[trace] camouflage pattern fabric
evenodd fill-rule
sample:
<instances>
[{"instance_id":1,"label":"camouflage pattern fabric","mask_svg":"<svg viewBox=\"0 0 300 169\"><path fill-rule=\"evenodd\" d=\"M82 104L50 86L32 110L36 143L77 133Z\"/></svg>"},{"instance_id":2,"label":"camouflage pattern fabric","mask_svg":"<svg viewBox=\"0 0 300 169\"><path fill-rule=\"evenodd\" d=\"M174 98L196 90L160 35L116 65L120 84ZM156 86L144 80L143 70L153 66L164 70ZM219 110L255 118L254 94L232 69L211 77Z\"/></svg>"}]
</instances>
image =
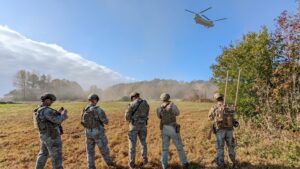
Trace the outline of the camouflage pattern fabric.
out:
<instances>
[{"instance_id":1,"label":"camouflage pattern fabric","mask_svg":"<svg viewBox=\"0 0 300 169\"><path fill-rule=\"evenodd\" d=\"M228 148L229 160L230 163L233 164L235 163L235 141L233 135L233 128L218 128L216 134L216 149L217 153L216 154L215 160L218 166L223 167L224 165L224 149L225 141ZM208 117L210 118L208 119L215 122L219 112L218 112L223 105L221 102L216 105L215 105L210 109Z\"/></svg>"},{"instance_id":2,"label":"camouflage pattern fabric","mask_svg":"<svg viewBox=\"0 0 300 169\"><path fill-rule=\"evenodd\" d=\"M125 113L125 119L130 123L129 126L128 136L129 144L129 166L133 168L135 165L136 149L137 139L139 139L141 144L143 161L147 161L147 145L146 141L147 135L147 122L149 114L149 106L146 100L143 100L139 98L130 103Z\"/></svg>"},{"instance_id":3,"label":"camouflage pattern fabric","mask_svg":"<svg viewBox=\"0 0 300 169\"><path fill-rule=\"evenodd\" d=\"M35 169L43 169L45 165L49 155L51 156L53 169L63 169L62 164L62 142L60 137L55 139L51 139L51 138L45 135L41 135L40 138L40 151L37 158L36 165Z\"/></svg>"},{"instance_id":4,"label":"camouflage pattern fabric","mask_svg":"<svg viewBox=\"0 0 300 169\"><path fill-rule=\"evenodd\" d=\"M55 136L53 136L52 132L39 131L40 133L40 151L37 158L36 165L35 169L43 169L46 163L49 154L52 160L52 165L54 169L62 169L62 143L59 129L58 124L62 123L67 117L66 115L61 115L56 113L51 109L47 107L40 107L37 111L38 119L38 123L43 126L48 126L49 124L53 124L52 128L50 129L55 131ZM48 123L47 125L44 123Z\"/></svg>"},{"instance_id":5,"label":"camouflage pattern fabric","mask_svg":"<svg viewBox=\"0 0 300 169\"><path fill-rule=\"evenodd\" d=\"M88 169L95 169L95 146L97 145L100 151L105 162L109 165L113 163L113 162L109 154L108 142L107 138L105 134L105 130L103 126L99 125L99 126L100 127L91 129L85 128L86 143L87 161ZM102 122L103 124L107 124L108 122L108 120L105 113L101 108L93 106L90 106L90 109L95 109L99 116L99 118Z\"/></svg>"},{"instance_id":6,"label":"camouflage pattern fabric","mask_svg":"<svg viewBox=\"0 0 300 169\"><path fill-rule=\"evenodd\" d=\"M128 131L129 147L129 166L133 167L135 165L136 149L137 139L139 139L141 144L141 151L143 160L147 160L147 145L146 141L147 135L147 127L145 126L137 126Z\"/></svg>"},{"instance_id":7,"label":"camouflage pattern fabric","mask_svg":"<svg viewBox=\"0 0 300 169\"><path fill-rule=\"evenodd\" d=\"M161 160L162 165L163 169L166 169L168 165L168 160L169 150L170 140L172 140L175 145L176 148L182 165L184 166L189 163L188 162L184 150L181 138L180 133L176 133L174 126L175 125L168 125L164 124L162 127L161 133L162 141L162 151L160 160ZM174 103L171 102L166 106L167 103L163 103L160 107L157 108L157 114L158 118L162 119L164 115L161 113L165 112L162 110L162 107L166 107L167 110L172 113L175 117L179 115L180 113L177 107ZM167 114L170 115L170 113Z\"/></svg>"}]
</instances>

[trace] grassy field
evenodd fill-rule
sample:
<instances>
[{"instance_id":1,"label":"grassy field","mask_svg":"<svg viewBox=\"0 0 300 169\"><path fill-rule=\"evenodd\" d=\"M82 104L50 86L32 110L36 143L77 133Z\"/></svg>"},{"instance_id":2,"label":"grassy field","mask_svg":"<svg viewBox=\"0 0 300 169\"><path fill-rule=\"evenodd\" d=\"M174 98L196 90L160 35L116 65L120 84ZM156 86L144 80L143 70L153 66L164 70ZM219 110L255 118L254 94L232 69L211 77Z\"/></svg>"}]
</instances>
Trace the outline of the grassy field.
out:
<instances>
[{"instance_id":1,"label":"grassy field","mask_svg":"<svg viewBox=\"0 0 300 169\"><path fill-rule=\"evenodd\" d=\"M286 131L277 131L270 133L262 130L254 129L252 126L241 123L241 127L235 130L235 136L237 140L237 152L238 168L253 169L260 169L280 168L285 169L300 168L300 134ZM35 161L39 148L39 143L37 130L33 128L32 115L32 111L38 103L26 103L22 104L14 104L0 105L0 121L1 125L0 132L0 169L25 169L34 167ZM182 126L182 136L188 158L191 163L191 169L202 168L212 168L211 162L215 156L214 139L210 140L206 139L209 126L207 119L208 108L213 104L207 103L177 102L178 106L182 113L179 117L179 122ZM58 108L62 106L69 110L69 119L63 123L65 133L62 137L63 141L63 153L64 159L63 164L66 169L86 168L86 159L83 130L80 124L80 114L82 109L86 103L80 102L58 102L53 105L53 108ZM99 105L105 110L111 123L106 128L106 133L108 137L110 151L113 158L119 167L123 169L127 168L128 150L127 131L128 125L124 120L124 111L128 103L124 102L101 102ZM159 125L159 121L156 117L154 112L160 102L151 102L151 113L149 122L148 133L149 164L145 168L153 169L160 168L159 158L161 149L161 143ZM177 153L173 144L170 148L170 164L172 169L180 168ZM98 149L96 152L96 162L97 168L106 168ZM140 154L140 147L138 147L137 161L141 161ZM46 168L51 168L50 158L48 160Z\"/></svg>"}]
</instances>

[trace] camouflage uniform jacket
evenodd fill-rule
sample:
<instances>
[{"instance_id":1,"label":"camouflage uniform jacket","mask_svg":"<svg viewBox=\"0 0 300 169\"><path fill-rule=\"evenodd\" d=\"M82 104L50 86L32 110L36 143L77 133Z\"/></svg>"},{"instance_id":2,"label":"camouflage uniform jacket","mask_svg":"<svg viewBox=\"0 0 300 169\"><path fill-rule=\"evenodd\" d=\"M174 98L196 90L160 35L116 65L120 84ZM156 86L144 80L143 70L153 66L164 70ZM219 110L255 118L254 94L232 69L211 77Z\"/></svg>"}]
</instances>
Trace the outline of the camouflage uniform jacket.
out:
<instances>
[{"instance_id":1,"label":"camouflage uniform jacket","mask_svg":"<svg viewBox=\"0 0 300 169\"><path fill-rule=\"evenodd\" d=\"M54 139L58 137L61 133L62 134L60 131L59 126L66 118L67 120L67 116L64 113L63 115L58 112L57 111L46 106L40 106L35 113L35 117L37 122L37 126L39 130L40 134L45 134L48 136L49 136Z\"/></svg>"}]
</instances>

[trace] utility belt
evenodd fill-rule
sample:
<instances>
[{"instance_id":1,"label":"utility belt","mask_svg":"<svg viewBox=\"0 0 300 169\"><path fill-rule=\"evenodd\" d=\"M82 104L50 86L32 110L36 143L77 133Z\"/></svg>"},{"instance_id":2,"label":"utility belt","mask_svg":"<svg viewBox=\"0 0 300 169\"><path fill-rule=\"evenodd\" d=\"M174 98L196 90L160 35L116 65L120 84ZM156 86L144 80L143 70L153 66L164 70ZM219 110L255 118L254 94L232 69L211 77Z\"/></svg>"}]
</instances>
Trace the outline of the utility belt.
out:
<instances>
[{"instance_id":1,"label":"utility belt","mask_svg":"<svg viewBox=\"0 0 300 169\"><path fill-rule=\"evenodd\" d=\"M59 137L62 133L63 134L62 128L59 128L62 126L55 126L49 122L46 122L44 126L44 128L39 128L39 130L40 134L44 134L48 136L49 137L51 137L51 139L55 139Z\"/></svg>"},{"instance_id":2,"label":"utility belt","mask_svg":"<svg viewBox=\"0 0 300 169\"><path fill-rule=\"evenodd\" d=\"M175 129L176 133L180 133L180 128L182 127L178 124L177 123L165 124L160 123L160 130L163 130L163 126L165 125L169 125L173 127Z\"/></svg>"},{"instance_id":3,"label":"utility belt","mask_svg":"<svg viewBox=\"0 0 300 169\"><path fill-rule=\"evenodd\" d=\"M148 123L148 118L146 119L133 119L132 118L131 123L133 126L140 125L146 125L147 127Z\"/></svg>"}]
</instances>

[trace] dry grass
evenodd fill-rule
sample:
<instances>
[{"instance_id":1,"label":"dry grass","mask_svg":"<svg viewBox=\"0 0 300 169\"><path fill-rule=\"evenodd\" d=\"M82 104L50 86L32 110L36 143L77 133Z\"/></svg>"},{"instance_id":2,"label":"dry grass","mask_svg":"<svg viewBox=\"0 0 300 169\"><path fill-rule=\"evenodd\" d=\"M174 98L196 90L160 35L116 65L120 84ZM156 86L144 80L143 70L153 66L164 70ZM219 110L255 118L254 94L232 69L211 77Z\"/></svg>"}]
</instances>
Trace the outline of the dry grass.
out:
<instances>
[{"instance_id":1,"label":"dry grass","mask_svg":"<svg viewBox=\"0 0 300 169\"><path fill-rule=\"evenodd\" d=\"M300 134L289 132L279 132L270 133L260 130L254 130L249 126L242 124L240 129L237 129L235 134L238 141L237 152L238 168L251 168L255 169L260 168L281 168L285 169L294 168L300 168ZM25 103L27 104L4 105L0 105L0 120L1 124L0 135L0 169L20 169L33 168L39 147L39 143L37 131L33 127L31 111L34 109L37 103ZM212 168L211 161L213 160L215 152L214 145L214 138L210 142L205 138L209 127L207 120L207 112L211 104L205 103L177 102L182 113L179 118L179 122L182 126L182 136L189 161L192 163L191 169L202 168ZM86 103L76 102L58 102L53 105L54 109L63 106L69 110L69 119L63 125L65 133L62 137L63 141L63 145L64 167L68 169L86 168L86 159L83 130L82 126L79 124L80 112ZM109 140L109 147L113 158L117 163L120 168L127 168L128 149L127 132L128 125L124 120L123 112L128 103L122 102L104 102L99 105L106 110L110 123L106 128L106 133ZM149 134L147 139L149 152L149 163L145 168L160 168L159 157L161 148L161 143L159 127L159 121L156 117L154 112L159 103L157 102L151 102L151 113L149 123ZM170 164L172 169L178 168L178 157L174 145L170 146ZM98 149L96 152L96 160L97 168L106 168ZM51 168L50 158L46 168ZM138 150L137 161L140 161L140 153Z\"/></svg>"}]
</instances>

